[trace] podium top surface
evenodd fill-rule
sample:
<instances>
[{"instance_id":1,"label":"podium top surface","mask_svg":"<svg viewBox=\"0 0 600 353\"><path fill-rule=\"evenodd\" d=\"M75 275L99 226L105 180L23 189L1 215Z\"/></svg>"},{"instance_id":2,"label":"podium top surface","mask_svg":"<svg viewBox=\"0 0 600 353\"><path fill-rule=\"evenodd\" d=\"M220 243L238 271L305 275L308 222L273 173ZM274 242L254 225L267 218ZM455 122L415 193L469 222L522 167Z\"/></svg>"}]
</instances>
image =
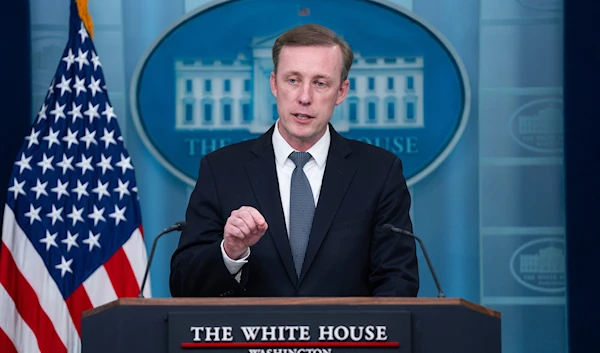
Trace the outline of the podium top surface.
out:
<instances>
[{"instance_id":1,"label":"podium top surface","mask_svg":"<svg viewBox=\"0 0 600 353\"><path fill-rule=\"evenodd\" d=\"M501 313L478 304L459 298L401 298L379 297L302 297L276 298L249 298L242 297L238 298L122 298L83 312L82 319L119 306L258 306L262 305L273 306L308 305L412 305L435 306L439 305L454 306L461 306L480 313L500 319Z\"/></svg>"}]
</instances>

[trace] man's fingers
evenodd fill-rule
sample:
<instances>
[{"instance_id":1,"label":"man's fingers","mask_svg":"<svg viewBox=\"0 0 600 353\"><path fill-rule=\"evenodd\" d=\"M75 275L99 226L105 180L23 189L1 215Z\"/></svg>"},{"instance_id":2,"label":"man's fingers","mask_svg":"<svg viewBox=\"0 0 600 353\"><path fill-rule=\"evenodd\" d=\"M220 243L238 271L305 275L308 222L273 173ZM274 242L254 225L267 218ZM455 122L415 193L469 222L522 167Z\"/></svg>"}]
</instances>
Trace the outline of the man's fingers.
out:
<instances>
[{"instance_id":1,"label":"man's fingers","mask_svg":"<svg viewBox=\"0 0 600 353\"><path fill-rule=\"evenodd\" d=\"M224 236L227 237L233 237L238 239L241 240L245 239L245 234L241 229L234 225L229 222L225 225L224 232Z\"/></svg>"},{"instance_id":2,"label":"man's fingers","mask_svg":"<svg viewBox=\"0 0 600 353\"><path fill-rule=\"evenodd\" d=\"M251 213L247 211L245 211L239 210L241 211L237 213L238 220L244 223L248 230L248 234L252 234L257 232L257 227L254 219Z\"/></svg>"},{"instance_id":3,"label":"man's fingers","mask_svg":"<svg viewBox=\"0 0 600 353\"><path fill-rule=\"evenodd\" d=\"M258 224L260 230L264 233L268 228L268 224L263 220L262 224Z\"/></svg>"},{"instance_id":4,"label":"man's fingers","mask_svg":"<svg viewBox=\"0 0 600 353\"><path fill-rule=\"evenodd\" d=\"M228 218L227 224L243 233L244 234L250 234L252 231L251 227L249 226L245 220L239 217L235 216L232 215L232 216Z\"/></svg>"},{"instance_id":5,"label":"man's fingers","mask_svg":"<svg viewBox=\"0 0 600 353\"><path fill-rule=\"evenodd\" d=\"M259 211L253 207L249 206L244 206L237 210L236 215L244 220L250 230L254 233L259 233L263 232L267 229L267 225L265 219Z\"/></svg>"},{"instance_id":6,"label":"man's fingers","mask_svg":"<svg viewBox=\"0 0 600 353\"><path fill-rule=\"evenodd\" d=\"M264 234L268 227L264 218L257 209L249 206L244 206L239 209L232 211L230 216L228 218L224 228L224 235L226 250L229 254L228 250L239 251L249 246L253 246Z\"/></svg>"},{"instance_id":7,"label":"man's fingers","mask_svg":"<svg viewBox=\"0 0 600 353\"><path fill-rule=\"evenodd\" d=\"M257 209L250 207L249 208L249 212L251 215L256 225L261 228L265 226L266 224L265 218L264 217Z\"/></svg>"}]
</instances>

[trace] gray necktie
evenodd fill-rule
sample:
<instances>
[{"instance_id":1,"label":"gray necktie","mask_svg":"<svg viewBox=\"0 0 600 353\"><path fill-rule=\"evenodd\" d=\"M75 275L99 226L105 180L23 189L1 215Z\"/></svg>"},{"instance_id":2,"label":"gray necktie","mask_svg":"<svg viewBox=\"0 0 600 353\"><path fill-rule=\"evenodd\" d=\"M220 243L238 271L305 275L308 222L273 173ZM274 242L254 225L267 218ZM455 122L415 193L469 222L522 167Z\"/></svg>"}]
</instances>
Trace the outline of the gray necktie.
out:
<instances>
[{"instance_id":1,"label":"gray necktie","mask_svg":"<svg viewBox=\"0 0 600 353\"><path fill-rule=\"evenodd\" d=\"M290 231L289 237L290 245L296 270L298 277L300 276L311 229L315 209L315 205L313 195L309 181L303 170L304 165L310 160L311 156L308 152L292 152L289 157L294 162L296 166L292 174L291 182L290 203L290 223L289 227Z\"/></svg>"}]
</instances>

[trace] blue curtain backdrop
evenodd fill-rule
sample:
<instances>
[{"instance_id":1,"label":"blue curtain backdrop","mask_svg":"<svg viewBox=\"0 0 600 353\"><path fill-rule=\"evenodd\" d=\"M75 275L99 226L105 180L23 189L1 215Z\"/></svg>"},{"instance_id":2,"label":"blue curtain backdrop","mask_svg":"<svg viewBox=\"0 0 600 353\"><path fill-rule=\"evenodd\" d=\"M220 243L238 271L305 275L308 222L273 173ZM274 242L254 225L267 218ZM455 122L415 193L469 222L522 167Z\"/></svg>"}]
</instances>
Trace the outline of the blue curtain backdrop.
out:
<instances>
[{"instance_id":1,"label":"blue curtain backdrop","mask_svg":"<svg viewBox=\"0 0 600 353\"><path fill-rule=\"evenodd\" d=\"M596 274L593 259L600 242L594 221L599 211L600 192L596 183L600 148L597 137L600 113L595 96L600 78L600 47L595 39L600 34L594 20L600 16L600 6L592 2L546 0L468 1L400 0L393 2L404 6L435 26L453 45L462 59L470 79L472 98L469 124L454 151L432 174L413 187L415 231L425 240L446 293L490 306L503 313L503 353L567 352L566 339L571 352L587 352L594 344L595 328L600 327L594 292L590 286ZM190 189L161 165L144 145L131 119L129 92L133 75L144 53L173 22L206 2L202 0L112 0L89 2L95 26L95 40L122 129L135 164L141 198L144 226L148 248L159 230L183 218ZM28 2L12 2L10 10L0 13L2 59L0 63L5 84L0 88L4 127L0 132L0 180L4 186L0 194L4 204L9 175L34 113L38 110L65 42L67 29L68 0L33 0ZM541 295L528 289L500 270L508 268L511 253L536 237L566 238L567 292L556 295ZM564 98L564 165L561 153L547 154L542 160L529 152L525 154L501 135L511 115L521 107L522 118L532 114L530 102L550 102L549 107ZM152 271L153 296L168 297L169 258L177 243L176 234L161 238ZM422 296L436 295L432 282L422 260ZM508 183L513 192L503 192L502 183ZM542 230L544 234L526 234L533 227L535 232Z\"/></svg>"},{"instance_id":2,"label":"blue curtain backdrop","mask_svg":"<svg viewBox=\"0 0 600 353\"><path fill-rule=\"evenodd\" d=\"M30 37L30 17L28 1L15 1L11 6L0 11L0 63L0 76L4 82L0 87L0 107L2 107L2 113L0 117L3 127L0 131L0 189L0 199L1 205L5 204L12 166L30 125L31 117L31 85L30 48L31 44ZM0 230L3 222L0 218Z\"/></svg>"},{"instance_id":3,"label":"blue curtain backdrop","mask_svg":"<svg viewBox=\"0 0 600 353\"><path fill-rule=\"evenodd\" d=\"M592 38L600 37L600 28L596 25L600 14L600 5L596 2L565 1L565 150L567 229L568 310L569 348L572 353L587 352L597 349L597 330L600 326L600 313L596 288L597 267L594 260L600 248L600 240L597 221L600 210L599 202L600 198L599 177L600 146L598 135L600 128L600 106L597 99L598 85L600 81L600 43Z\"/></svg>"}]
</instances>

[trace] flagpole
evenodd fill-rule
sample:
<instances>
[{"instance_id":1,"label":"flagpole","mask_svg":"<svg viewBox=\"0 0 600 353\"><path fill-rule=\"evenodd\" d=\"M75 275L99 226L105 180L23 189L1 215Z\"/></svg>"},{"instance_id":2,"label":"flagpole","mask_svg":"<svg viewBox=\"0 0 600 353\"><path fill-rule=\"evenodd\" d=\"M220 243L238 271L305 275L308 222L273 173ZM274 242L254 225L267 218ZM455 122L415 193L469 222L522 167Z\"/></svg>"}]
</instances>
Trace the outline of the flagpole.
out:
<instances>
[{"instance_id":1,"label":"flagpole","mask_svg":"<svg viewBox=\"0 0 600 353\"><path fill-rule=\"evenodd\" d=\"M93 22L90 14L88 8L88 0L76 0L77 7L79 16L81 19L86 28L91 39L95 38L94 37L93 30Z\"/></svg>"}]
</instances>

